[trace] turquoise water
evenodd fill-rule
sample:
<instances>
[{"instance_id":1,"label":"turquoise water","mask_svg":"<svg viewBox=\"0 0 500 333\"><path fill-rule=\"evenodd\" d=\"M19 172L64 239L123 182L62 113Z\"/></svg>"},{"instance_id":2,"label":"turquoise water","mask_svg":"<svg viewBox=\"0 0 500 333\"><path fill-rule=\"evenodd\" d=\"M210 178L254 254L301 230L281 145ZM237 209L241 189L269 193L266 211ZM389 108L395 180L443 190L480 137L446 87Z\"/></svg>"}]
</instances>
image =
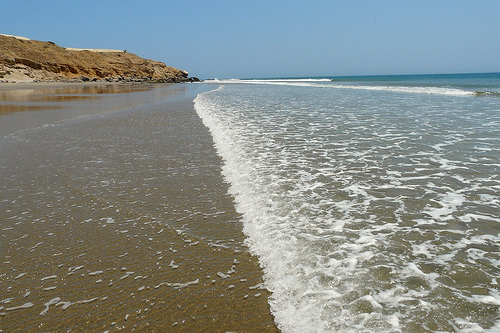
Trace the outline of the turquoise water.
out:
<instances>
[{"instance_id":1,"label":"turquoise water","mask_svg":"<svg viewBox=\"0 0 500 333\"><path fill-rule=\"evenodd\" d=\"M384 85L389 84L401 86L418 87L453 87L475 92L478 95L486 94L487 95L496 95L500 94L499 81L500 83L500 73L482 73L478 74L439 74L417 75L398 75L376 76L333 77L329 78L334 82L348 82L355 84L369 83L372 85Z\"/></svg>"},{"instance_id":2,"label":"turquoise water","mask_svg":"<svg viewBox=\"0 0 500 333\"><path fill-rule=\"evenodd\" d=\"M223 172L243 219L248 244L264 266L266 286L272 293L270 304L279 327L287 332L500 332L499 248L500 239L500 74L464 74L460 75L433 75L213 81L215 90L199 95L195 101L196 110L212 134L218 152L224 160Z\"/></svg>"}]
</instances>

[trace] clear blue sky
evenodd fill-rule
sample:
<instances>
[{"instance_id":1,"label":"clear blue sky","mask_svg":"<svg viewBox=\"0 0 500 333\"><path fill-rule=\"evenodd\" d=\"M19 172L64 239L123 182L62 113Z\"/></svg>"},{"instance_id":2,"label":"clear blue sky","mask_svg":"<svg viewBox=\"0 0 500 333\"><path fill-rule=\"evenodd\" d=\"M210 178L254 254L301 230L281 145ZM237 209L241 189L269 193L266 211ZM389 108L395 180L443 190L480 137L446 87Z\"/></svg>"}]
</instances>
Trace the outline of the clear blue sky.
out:
<instances>
[{"instance_id":1,"label":"clear blue sky","mask_svg":"<svg viewBox=\"0 0 500 333\"><path fill-rule=\"evenodd\" d=\"M500 0L369 0L340 0L320 1L308 0L199 1L181 0L169 1L87 0L83 1L61 0L46 1L40 0L0 0L0 33L24 36L34 39L52 42L67 47L125 49L146 58L162 61L169 65L189 71L190 75L202 78L234 78L433 73L500 72Z\"/></svg>"}]
</instances>

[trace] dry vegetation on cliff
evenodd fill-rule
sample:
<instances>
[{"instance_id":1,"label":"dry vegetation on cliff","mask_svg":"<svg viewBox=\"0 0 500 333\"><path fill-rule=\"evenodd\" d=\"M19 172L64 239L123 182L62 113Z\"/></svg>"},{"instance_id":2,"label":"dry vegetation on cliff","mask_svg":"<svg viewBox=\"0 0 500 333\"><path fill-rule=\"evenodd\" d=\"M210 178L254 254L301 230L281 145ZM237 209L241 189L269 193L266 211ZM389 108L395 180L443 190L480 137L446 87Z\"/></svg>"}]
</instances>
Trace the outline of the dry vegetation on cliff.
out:
<instances>
[{"instance_id":1,"label":"dry vegetation on cliff","mask_svg":"<svg viewBox=\"0 0 500 333\"><path fill-rule=\"evenodd\" d=\"M110 52L98 52L86 50L78 51L67 49L50 42L46 42L17 38L12 36L0 35L0 82L23 82L74 81L147 82L183 82L196 81L196 78L188 78L188 72L168 66L161 62L145 59L124 51Z\"/></svg>"}]
</instances>

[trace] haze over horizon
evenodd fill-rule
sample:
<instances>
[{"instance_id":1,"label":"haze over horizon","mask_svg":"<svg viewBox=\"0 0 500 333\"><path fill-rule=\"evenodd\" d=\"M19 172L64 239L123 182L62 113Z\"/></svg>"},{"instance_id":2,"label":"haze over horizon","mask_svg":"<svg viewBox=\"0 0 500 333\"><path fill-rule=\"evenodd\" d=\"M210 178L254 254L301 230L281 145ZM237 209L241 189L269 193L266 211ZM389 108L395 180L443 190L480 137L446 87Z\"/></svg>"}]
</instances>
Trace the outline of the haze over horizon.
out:
<instances>
[{"instance_id":1,"label":"haze over horizon","mask_svg":"<svg viewBox=\"0 0 500 333\"><path fill-rule=\"evenodd\" d=\"M102 1L71 2L61 1L23 1L3 0L0 15L0 33L27 37L33 39L53 42L63 47L124 49L145 58L161 61L170 66L185 70L201 79L215 78L302 77L360 75L500 72L500 19L500 1L492 0L466 1L356 1L322 1L308 2L264 1L242 2L219 1L175 2L144 1L140 2Z\"/></svg>"}]
</instances>

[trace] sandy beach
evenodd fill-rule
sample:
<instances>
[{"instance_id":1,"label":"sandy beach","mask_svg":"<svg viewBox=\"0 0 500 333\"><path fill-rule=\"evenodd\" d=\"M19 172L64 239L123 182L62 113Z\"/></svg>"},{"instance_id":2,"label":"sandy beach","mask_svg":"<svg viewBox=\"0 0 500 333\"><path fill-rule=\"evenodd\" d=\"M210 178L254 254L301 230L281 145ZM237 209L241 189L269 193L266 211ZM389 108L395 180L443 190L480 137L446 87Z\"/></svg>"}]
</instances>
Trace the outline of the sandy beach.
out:
<instances>
[{"instance_id":1,"label":"sandy beach","mask_svg":"<svg viewBox=\"0 0 500 333\"><path fill-rule=\"evenodd\" d=\"M148 85L19 84L0 86L0 260L0 332L25 332L87 331L92 332L136 331L161 332L236 332L277 331L268 304L269 293L263 286L261 268L244 243L241 221L221 173L221 159L214 150L212 138L193 109L193 99L199 93L214 88L200 84Z\"/></svg>"}]
</instances>

